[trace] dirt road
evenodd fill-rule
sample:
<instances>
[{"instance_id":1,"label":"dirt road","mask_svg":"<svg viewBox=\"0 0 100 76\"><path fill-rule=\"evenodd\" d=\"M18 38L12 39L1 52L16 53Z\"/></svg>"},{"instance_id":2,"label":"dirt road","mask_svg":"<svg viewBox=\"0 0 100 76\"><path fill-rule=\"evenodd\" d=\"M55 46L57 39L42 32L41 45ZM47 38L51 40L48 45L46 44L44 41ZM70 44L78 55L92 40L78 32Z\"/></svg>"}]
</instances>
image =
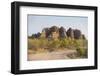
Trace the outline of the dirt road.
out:
<instances>
[{"instance_id":1,"label":"dirt road","mask_svg":"<svg viewBox=\"0 0 100 76\"><path fill-rule=\"evenodd\" d=\"M76 57L77 51L75 50L67 50L63 51L59 51L47 52L42 53L30 54L32 53L28 54L28 61L37 60L51 60L64 59L72 59Z\"/></svg>"}]
</instances>

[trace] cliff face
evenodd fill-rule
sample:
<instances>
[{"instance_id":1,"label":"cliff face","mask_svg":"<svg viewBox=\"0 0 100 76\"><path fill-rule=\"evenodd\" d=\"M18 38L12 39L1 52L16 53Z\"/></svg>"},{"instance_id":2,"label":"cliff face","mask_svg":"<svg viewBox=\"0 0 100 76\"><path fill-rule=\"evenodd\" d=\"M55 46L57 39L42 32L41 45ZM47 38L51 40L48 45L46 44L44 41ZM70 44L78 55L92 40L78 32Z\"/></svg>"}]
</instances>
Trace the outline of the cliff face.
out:
<instances>
[{"instance_id":1,"label":"cliff face","mask_svg":"<svg viewBox=\"0 0 100 76\"><path fill-rule=\"evenodd\" d=\"M50 38L48 39L52 38L51 39L63 38L67 38L68 37L72 39L80 39L81 38L86 39L84 33L83 35L79 29L75 29L69 28L67 31L64 27L60 27L60 28L56 26L53 26L49 28L44 28L41 33L33 34L32 36L35 38L41 38L39 37L46 38Z\"/></svg>"}]
</instances>

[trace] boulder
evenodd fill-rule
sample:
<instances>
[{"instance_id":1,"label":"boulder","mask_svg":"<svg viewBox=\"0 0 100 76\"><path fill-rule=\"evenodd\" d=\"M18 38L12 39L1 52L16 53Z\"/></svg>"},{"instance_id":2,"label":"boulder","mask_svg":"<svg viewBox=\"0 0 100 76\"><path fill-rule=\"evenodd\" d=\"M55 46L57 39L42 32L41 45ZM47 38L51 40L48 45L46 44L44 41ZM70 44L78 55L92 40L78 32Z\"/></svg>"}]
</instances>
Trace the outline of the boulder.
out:
<instances>
[{"instance_id":1,"label":"boulder","mask_svg":"<svg viewBox=\"0 0 100 76\"><path fill-rule=\"evenodd\" d=\"M82 34L81 35L81 31L77 29L75 29L74 32L74 38L76 39L80 39Z\"/></svg>"},{"instance_id":2,"label":"boulder","mask_svg":"<svg viewBox=\"0 0 100 76\"><path fill-rule=\"evenodd\" d=\"M41 31L44 32L46 35L46 39L50 34L50 29L49 28L45 28Z\"/></svg>"},{"instance_id":3,"label":"boulder","mask_svg":"<svg viewBox=\"0 0 100 76\"><path fill-rule=\"evenodd\" d=\"M53 26L50 28L50 32L59 32L59 27L55 26Z\"/></svg>"},{"instance_id":4,"label":"boulder","mask_svg":"<svg viewBox=\"0 0 100 76\"><path fill-rule=\"evenodd\" d=\"M30 37L34 38L38 38L42 35L41 34L39 31L37 34L32 34L32 36Z\"/></svg>"},{"instance_id":5,"label":"boulder","mask_svg":"<svg viewBox=\"0 0 100 76\"><path fill-rule=\"evenodd\" d=\"M86 39L85 35L83 33L82 35L82 39Z\"/></svg>"},{"instance_id":6,"label":"boulder","mask_svg":"<svg viewBox=\"0 0 100 76\"><path fill-rule=\"evenodd\" d=\"M65 28L64 27L60 27L59 30L59 34L61 38L66 38L67 37Z\"/></svg>"},{"instance_id":7,"label":"boulder","mask_svg":"<svg viewBox=\"0 0 100 76\"><path fill-rule=\"evenodd\" d=\"M48 34L48 38L55 39L57 39L59 36L59 27L55 26L51 26L53 27L49 28Z\"/></svg>"},{"instance_id":8,"label":"boulder","mask_svg":"<svg viewBox=\"0 0 100 76\"><path fill-rule=\"evenodd\" d=\"M69 28L66 33L68 37L73 38L74 38L74 30L71 28Z\"/></svg>"}]
</instances>

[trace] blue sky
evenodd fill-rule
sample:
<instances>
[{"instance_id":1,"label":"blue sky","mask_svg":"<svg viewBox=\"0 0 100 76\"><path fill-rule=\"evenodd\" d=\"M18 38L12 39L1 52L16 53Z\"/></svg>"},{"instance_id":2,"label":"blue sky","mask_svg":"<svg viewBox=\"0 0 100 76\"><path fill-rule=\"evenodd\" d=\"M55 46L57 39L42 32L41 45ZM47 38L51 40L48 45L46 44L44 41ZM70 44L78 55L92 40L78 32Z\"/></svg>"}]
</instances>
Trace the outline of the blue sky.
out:
<instances>
[{"instance_id":1,"label":"blue sky","mask_svg":"<svg viewBox=\"0 0 100 76\"><path fill-rule=\"evenodd\" d=\"M85 35L88 39L88 17L76 16L57 16L43 15L28 15L27 19L28 23L28 36L30 36L35 33L40 32L41 32L43 28L54 26L54 25L59 27L63 26L66 30L71 27L71 28L76 29L77 29L81 30L84 35L85 33Z\"/></svg>"}]
</instances>

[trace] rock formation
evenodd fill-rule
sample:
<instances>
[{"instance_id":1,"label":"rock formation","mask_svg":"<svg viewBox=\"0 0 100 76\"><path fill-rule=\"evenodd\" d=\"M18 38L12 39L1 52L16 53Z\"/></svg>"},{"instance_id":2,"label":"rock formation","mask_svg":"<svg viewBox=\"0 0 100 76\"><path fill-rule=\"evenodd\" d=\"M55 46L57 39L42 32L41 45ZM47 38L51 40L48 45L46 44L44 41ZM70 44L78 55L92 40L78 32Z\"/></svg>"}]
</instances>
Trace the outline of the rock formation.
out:
<instances>
[{"instance_id":1,"label":"rock formation","mask_svg":"<svg viewBox=\"0 0 100 76\"><path fill-rule=\"evenodd\" d=\"M76 39L80 39L82 35L80 30L76 29L74 31L74 38Z\"/></svg>"},{"instance_id":2,"label":"rock formation","mask_svg":"<svg viewBox=\"0 0 100 76\"><path fill-rule=\"evenodd\" d=\"M70 37L72 40L74 37L74 30L71 28L69 28L66 33L68 37Z\"/></svg>"},{"instance_id":3,"label":"rock formation","mask_svg":"<svg viewBox=\"0 0 100 76\"><path fill-rule=\"evenodd\" d=\"M82 39L86 39L85 35L83 33L82 35Z\"/></svg>"},{"instance_id":4,"label":"rock formation","mask_svg":"<svg viewBox=\"0 0 100 76\"><path fill-rule=\"evenodd\" d=\"M70 28L66 31L67 30L63 27L60 27L60 28L56 26L53 26L49 28L44 28L41 33L33 34L32 33L32 37L37 38L41 38L39 37L51 39L63 38L67 38L68 37L72 39L78 39L83 38L81 39L86 39L85 35L81 33L82 32L78 29L74 29Z\"/></svg>"},{"instance_id":5,"label":"rock formation","mask_svg":"<svg viewBox=\"0 0 100 76\"><path fill-rule=\"evenodd\" d=\"M61 38L66 38L67 37L66 33L66 29L64 27L60 27L59 30L59 34Z\"/></svg>"}]
</instances>

